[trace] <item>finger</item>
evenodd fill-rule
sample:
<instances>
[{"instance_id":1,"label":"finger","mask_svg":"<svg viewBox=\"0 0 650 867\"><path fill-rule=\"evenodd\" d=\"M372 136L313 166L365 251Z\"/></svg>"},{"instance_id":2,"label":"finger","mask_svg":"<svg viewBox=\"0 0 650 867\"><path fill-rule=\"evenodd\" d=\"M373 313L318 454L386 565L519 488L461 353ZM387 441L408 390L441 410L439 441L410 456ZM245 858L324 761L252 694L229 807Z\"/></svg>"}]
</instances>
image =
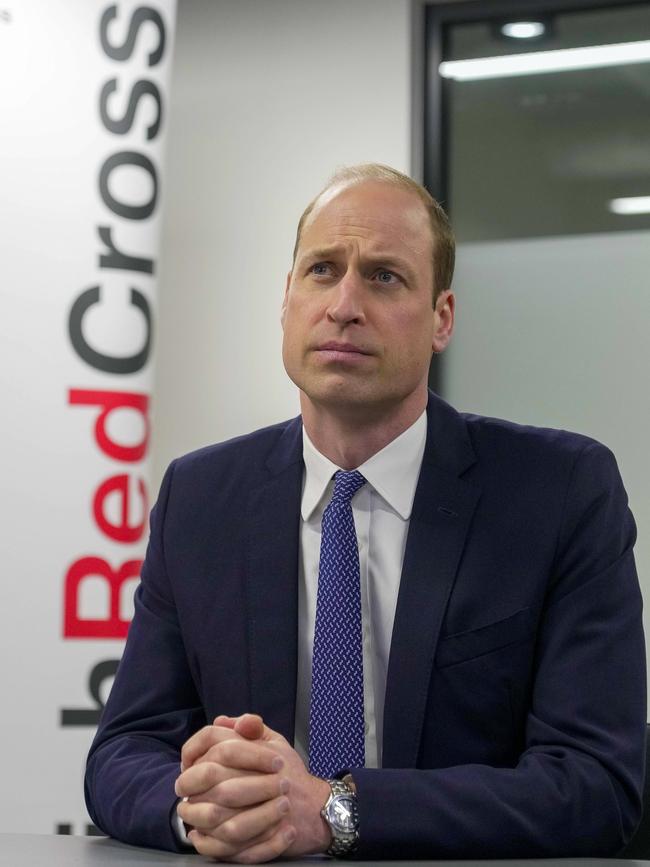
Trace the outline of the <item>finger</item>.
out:
<instances>
[{"instance_id":1,"label":"finger","mask_svg":"<svg viewBox=\"0 0 650 867\"><path fill-rule=\"evenodd\" d=\"M268 801L272 799L288 793L290 789L290 784L289 780L279 775L261 774L256 774L232 778L221 782L215 790L213 800L221 806L233 809L239 809Z\"/></svg>"},{"instance_id":2,"label":"finger","mask_svg":"<svg viewBox=\"0 0 650 867\"><path fill-rule=\"evenodd\" d=\"M210 749L207 754L178 776L175 783L175 792L178 797L202 796L204 800L208 795L214 800L213 794L216 787L224 781L251 775L255 776L273 774L274 776L283 769L284 760L270 751L259 755L257 749L250 754L245 752L240 755L238 751L230 749L222 750L218 745Z\"/></svg>"},{"instance_id":3,"label":"finger","mask_svg":"<svg viewBox=\"0 0 650 867\"><path fill-rule=\"evenodd\" d=\"M177 806L177 813L183 822L203 832L211 831L229 819L235 814L234 810L228 809L212 802L203 801L195 803L183 800Z\"/></svg>"},{"instance_id":4,"label":"finger","mask_svg":"<svg viewBox=\"0 0 650 867\"><path fill-rule=\"evenodd\" d=\"M203 793L182 801L177 806L177 812L183 821L201 830L215 828L244 808L263 803L287 794L290 788L289 780L273 775L261 775L229 779Z\"/></svg>"},{"instance_id":5,"label":"finger","mask_svg":"<svg viewBox=\"0 0 650 867\"><path fill-rule=\"evenodd\" d=\"M218 830L214 829L210 832L205 832L192 829L187 836L199 851L203 854L208 854L221 860L232 860L232 855L248 847L269 841L279 830L286 826L282 823L278 826L274 826L254 840L250 840L244 845L227 843L218 836ZM198 841L200 848L197 844Z\"/></svg>"},{"instance_id":6,"label":"finger","mask_svg":"<svg viewBox=\"0 0 650 867\"><path fill-rule=\"evenodd\" d=\"M238 863L248 864L257 863L261 863L273 860L283 855L296 838L296 830L291 826L287 826L275 831L273 835L266 841L251 846L239 852L232 860Z\"/></svg>"},{"instance_id":7,"label":"finger","mask_svg":"<svg viewBox=\"0 0 650 867\"><path fill-rule=\"evenodd\" d=\"M175 793L180 798L207 794L224 780L239 772L229 769L225 769L215 762L200 762L180 774L175 783Z\"/></svg>"},{"instance_id":8,"label":"finger","mask_svg":"<svg viewBox=\"0 0 650 867\"><path fill-rule=\"evenodd\" d=\"M213 720L213 725L233 729L238 718L239 717L231 717L224 715L219 715Z\"/></svg>"},{"instance_id":9,"label":"finger","mask_svg":"<svg viewBox=\"0 0 650 867\"><path fill-rule=\"evenodd\" d=\"M226 727L216 726L205 726L189 738L182 747L181 754L181 765L183 769L189 768L214 745L228 739L237 739L242 737L233 731L235 730Z\"/></svg>"},{"instance_id":10,"label":"finger","mask_svg":"<svg viewBox=\"0 0 650 867\"><path fill-rule=\"evenodd\" d=\"M241 771L253 771L257 773L277 773L284 767L284 761L272 747L258 741L247 741L243 739L221 741L212 747L200 758L196 761L195 767L205 762L219 764L226 768L235 769Z\"/></svg>"},{"instance_id":11,"label":"finger","mask_svg":"<svg viewBox=\"0 0 650 867\"><path fill-rule=\"evenodd\" d=\"M234 724L234 730L243 737L250 740L261 739L269 730L265 725L262 718L259 715L247 713L238 718Z\"/></svg>"},{"instance_id":12,"label":"finger","mask_svg":"<svg viewBox=\"0 0 650 867\"><path fill-rule=\"evenodd\" d=\"M184 770L191 767L195 760L204 755L207 751L217 740L217 736L218 728L214 726L204 726L186 741L181 750L181 768Z\"/></svg>"},{"instance_id":13,"label":"finger","mask_svg":"<svg viewBox=\"0 0 650 867\"><path fill-rule=\"evenodd\" d=\"M251 840L248 846L237 848L200 831L191 831L187 836L197 852L210 858L214 858L218 861L239 861L243 864L259 863L277 858L287 849L295 839L295 831L292 827L286 828L281 826L265 834L258 840ZM248 849L254 849L252 857L248 854Z\"/></svg>"},{"instance_id":14,"label":"finger","mask_svg":"<svg viewBox=\"0 0 650 867\"><path fill-rule=\"evenodd\" d=\"M234 731L242 737L250 740L255 739L259 739L269 743L276 741L287 743L286 739L282 735L265 725L261 717L254 714L244 714L234 722Z\"/></svg>"},{"instance_id":15,"label":"finger","mask_svg":"<svg viewBox=\"0 0 650 867\"><path fill-rule=\"evenodd\" d=\"M248 809L237 811L234 816L225 821L212 832L213 836L238 849L252 844L270 832L286 817L290 809L289 799L283 795L270 801Z\"/></svg>"}]
</instances>

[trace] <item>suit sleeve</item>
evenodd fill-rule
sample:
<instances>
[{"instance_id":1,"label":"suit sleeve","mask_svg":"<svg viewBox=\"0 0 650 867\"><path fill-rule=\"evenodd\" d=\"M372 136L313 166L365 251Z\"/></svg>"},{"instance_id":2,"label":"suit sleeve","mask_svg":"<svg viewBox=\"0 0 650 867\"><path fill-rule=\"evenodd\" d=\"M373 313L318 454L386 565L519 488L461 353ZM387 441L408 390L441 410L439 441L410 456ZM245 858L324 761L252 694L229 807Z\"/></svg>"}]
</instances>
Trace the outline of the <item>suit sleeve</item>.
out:
<instances>
[{"instance_id":1,"label":"suit sleeve","mask_svg":"<svg viewBox=\"0 0 650 867\"><path fill-rule=\"evenodd\" d=\"M592 441L577 456L568 486L555 557L536 645L534 685L526 723L524 749L515 768L471 764L435 769L352 769L360 800L360 858L480 858L614 856L629 839L641 816L646 717L646 680L641 598L632 551L636 531L613 454Z\"/></svg>"},{"instance_id":2,"label":"suit sleeve","mask_svg":"<svg viewBox=\"0 0 650 867\"><path fill-rule=\"evenodd\" d=\"M172 828L172 816L177 800L174 791L174 782L180 771L180 751L184 742L206 722L188 663L165 565L162 531L174 470L173 463L165 475L157 505L152 510L150 539L138 589L135 595L135 611L121 662L88 758L85 780L85 794L88 811L95 824L106 833L127 843L177 851L182 849Z\"/></svg>"}]
</instances>

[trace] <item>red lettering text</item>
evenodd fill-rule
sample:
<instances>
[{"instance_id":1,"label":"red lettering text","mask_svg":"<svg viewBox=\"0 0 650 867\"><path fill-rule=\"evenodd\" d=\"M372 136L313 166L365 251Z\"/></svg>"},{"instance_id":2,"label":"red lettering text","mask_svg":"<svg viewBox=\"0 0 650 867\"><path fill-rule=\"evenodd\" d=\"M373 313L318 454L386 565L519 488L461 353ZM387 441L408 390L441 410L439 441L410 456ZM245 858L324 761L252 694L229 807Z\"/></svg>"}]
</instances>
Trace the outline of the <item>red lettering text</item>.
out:
<instances>
[{"instance_id":1,"label":"red lettering text","mask_svg":"<svg viewBox=\"0 0 650 867\"><path fill-rule=\"evenodd\" d=\"M89 405L102 407L102 411L97 418L95 425L95 436L98 444L107 456L119 461L132 462L142 460L147 451L150 432L150 427L148 415L149 395L133 393L98 390L70 389L69 394L69 400L72 405ZM140 413L144 421L145 431L142 441L135 445L124 445L116 442L109 437L106 428L106 422L111 412L117 409L131 409Z\"/></svg>"},{"instance_id":2,"label":"red lettering text","mask_svg":"<svg viewBox=\"0 0 650 867\"><path fill-rule=\"evenodd\" d=\"M98 557L85 557L74 562L66 574L65 583L64 616L64 638L104 639L122 639L126 638L130 621L120 619L120 592L123 584L130 579L139 577L142 560L128 560L115 571L106 560ZM79 587L85 579L97 576L104 578L110 589L110 604L106 619L88 619L79 617Z\"/></svg>"},{"instance_id":3,"label":"red lettering text","mask_svg":"<svg viewBox=\"0 0 650 867\"><path fill-rule=\"evenodd\" d=\"M141 508L142 520L137 524L133 525L129 523L129 476L125 474L113 476L102 483L97 490L93 502L93 513L98 526L107 536L115 541L123 543L134 543L142 537L145 526L147 510L147 497L145 485L143 479L138 479L138 490L142 501ZM121 506L121 520L119 524L114 524L107 519L105 512L105 500L111 494L119 495Z\"/></svg>"}]
</instances>

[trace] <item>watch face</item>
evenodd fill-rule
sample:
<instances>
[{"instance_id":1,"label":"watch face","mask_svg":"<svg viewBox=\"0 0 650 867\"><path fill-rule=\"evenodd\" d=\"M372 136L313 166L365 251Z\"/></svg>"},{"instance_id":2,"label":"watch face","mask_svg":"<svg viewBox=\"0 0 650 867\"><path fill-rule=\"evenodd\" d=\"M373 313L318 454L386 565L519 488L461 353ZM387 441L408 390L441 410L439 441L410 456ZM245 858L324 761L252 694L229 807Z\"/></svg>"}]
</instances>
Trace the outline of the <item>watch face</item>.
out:
<instances>
[{"instance_id":1,"label":"watch face","mask_svg":"<svg viewBox=\"0 0 650 867\"><path fill-rule=\"evenodd\" d=\"M328 810L330 822L338 830L345 833L351 833L355 831L357 824L354 806L354 800L351 796L345 795L338 795L333 798Z\"/></svg>"}]
</instances>

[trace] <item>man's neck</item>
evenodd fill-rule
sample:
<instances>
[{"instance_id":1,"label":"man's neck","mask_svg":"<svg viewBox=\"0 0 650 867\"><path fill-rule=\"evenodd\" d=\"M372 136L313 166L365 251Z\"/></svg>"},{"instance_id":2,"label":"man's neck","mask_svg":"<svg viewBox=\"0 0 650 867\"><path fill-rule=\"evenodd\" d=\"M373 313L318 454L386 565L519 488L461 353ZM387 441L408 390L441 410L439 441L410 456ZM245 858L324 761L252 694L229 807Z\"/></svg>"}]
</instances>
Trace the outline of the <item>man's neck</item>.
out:
<instances>
[{"instance_id":1,"label":"man's neck","mask_svg":"<svg viewBox=\"0 0 650 867\"><path fill-rule=\"evenodd\" d=\"M301 392L300 399L303 423L310 440L318 451L339 467L346 470L356 469L409 428L420 416L426 407L428 396L425 389L424 394L414 395L390 411L386 409L335 407L316 404Z\"/></svg>"}]
</instances>

